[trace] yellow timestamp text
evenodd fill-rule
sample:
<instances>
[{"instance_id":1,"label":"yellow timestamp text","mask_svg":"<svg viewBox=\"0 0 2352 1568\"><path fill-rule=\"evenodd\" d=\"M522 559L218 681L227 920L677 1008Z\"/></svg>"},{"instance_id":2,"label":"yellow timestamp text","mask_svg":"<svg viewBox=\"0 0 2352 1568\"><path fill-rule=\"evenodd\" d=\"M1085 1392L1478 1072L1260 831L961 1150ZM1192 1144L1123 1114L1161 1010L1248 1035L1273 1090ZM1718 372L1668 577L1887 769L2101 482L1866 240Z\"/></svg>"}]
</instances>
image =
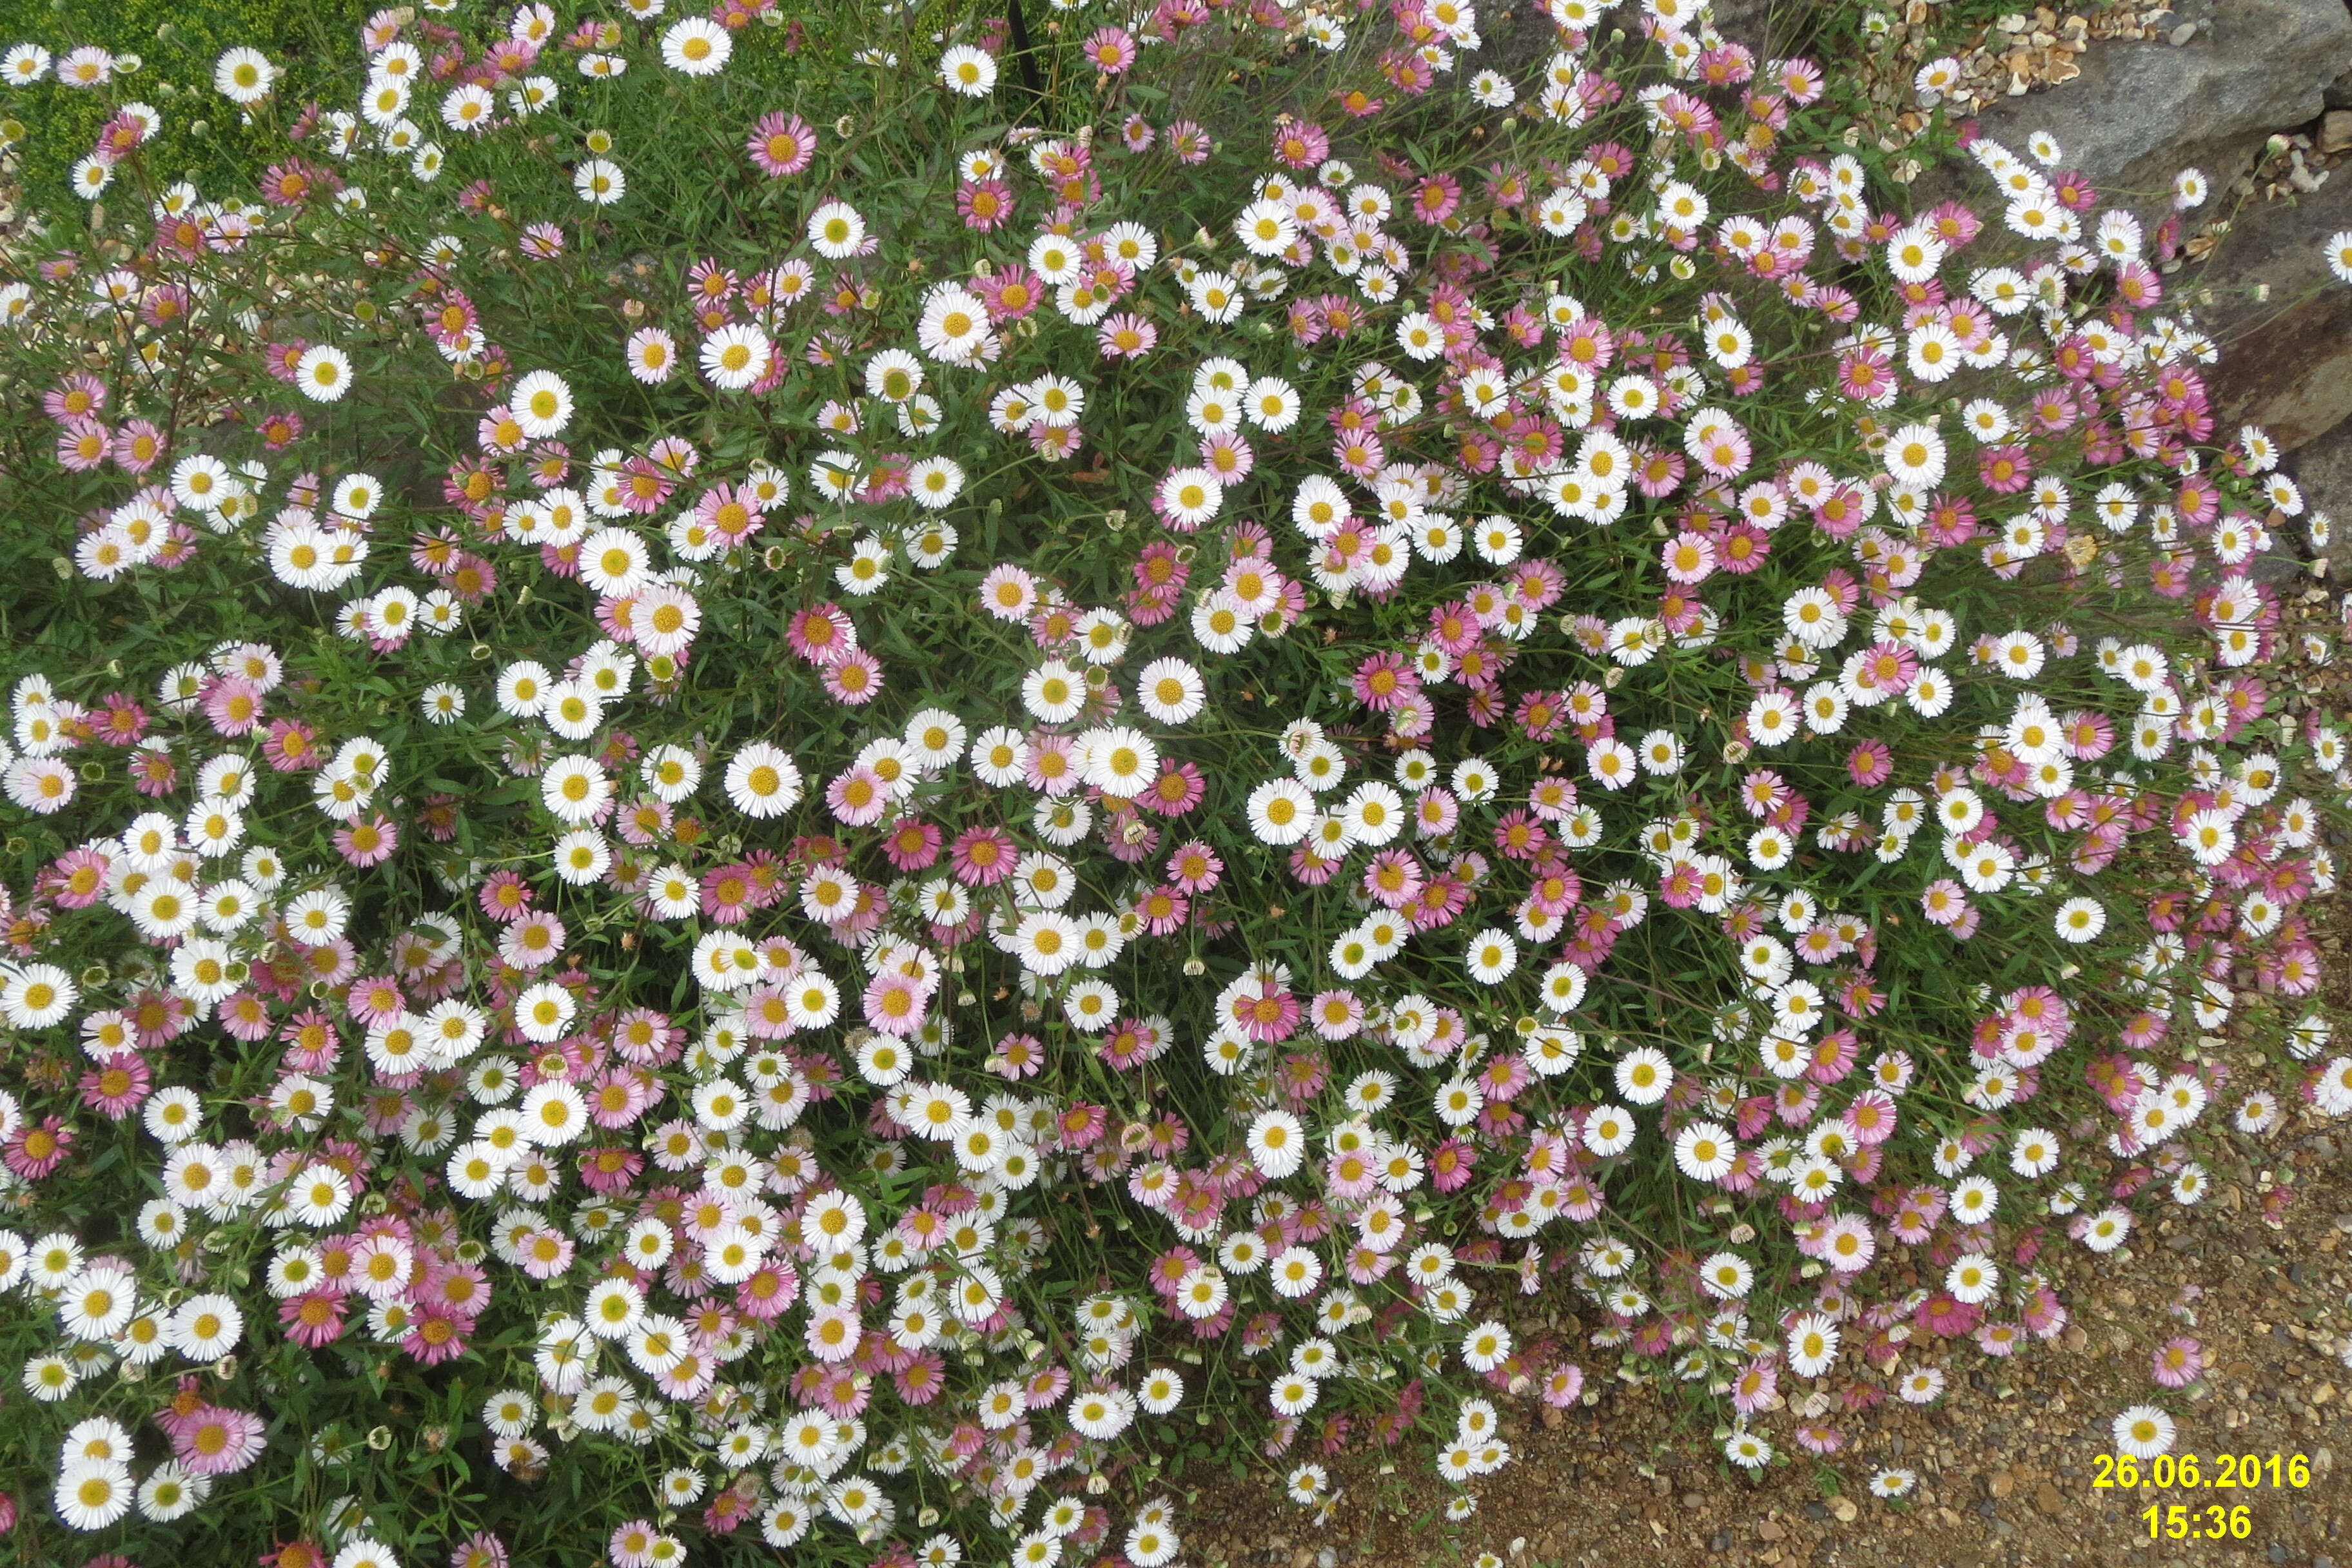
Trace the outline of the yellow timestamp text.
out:
<instances>
[{"instance_id":1,"label":"yellow timestamp text","mask_svg":"<svg viewBox=\"0 0 2352 1568\"><path fill-rule=\"evenodd\" d=\"M2142 1512L2151 1540L2231 1539L2244 1540L2251 1536L2252 1526L2250 1508L2246 1505L2225 1506L2218 1503L2199 1510L2183 1504L2152 1505Z\"/></svg>"},{"instance_id":2,"label":"yellow timestamp text","mask_svg":"<svg viewBox=\"0 0 2352 1568\"><path fill-rule=\"evenodd\" d=\"M2161 1489L2197 1488L2207 1489L2307 1488L2311 1479L2311 1463L2305 1455L2221 1454L2204 1460L2195 1454L2160 1455L2144 1462L2129 1455L2095 1455L2093 1489L2137 1489L2144 1483Z\"/></svg>"}]
</instances>

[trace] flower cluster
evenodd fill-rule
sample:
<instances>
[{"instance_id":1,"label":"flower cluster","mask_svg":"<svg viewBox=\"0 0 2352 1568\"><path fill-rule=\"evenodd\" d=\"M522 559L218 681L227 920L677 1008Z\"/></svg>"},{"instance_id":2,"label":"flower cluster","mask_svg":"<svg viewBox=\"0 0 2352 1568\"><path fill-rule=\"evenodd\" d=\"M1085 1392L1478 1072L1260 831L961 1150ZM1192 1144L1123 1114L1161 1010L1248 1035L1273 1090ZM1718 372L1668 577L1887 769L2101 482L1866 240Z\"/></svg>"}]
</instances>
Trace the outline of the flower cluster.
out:
<instances>
[{"instance_id":1,"label":"flower cluster","mask_svg":"<svg viewBox=\"0 0 2352 1568\"><path fill-rule=\"evenodd\" d=\"M1903 215L1823 127L1822 68L1727 42L1687 0L1548 0L1535 64L1483 69L1469 4L1066 5L1076 132L1003 122L1016 73L998 30L934 41L902 16L837 61L771 0L670 19L656 0L625 19L371 17L354 107L278 104L268 59L234 49L213 87L294 143L252 200L159 181L137 153L157 111L127 102L76 176L99 238L58 233L0 290L8 491L42 610L11 675L0 1149L12 1205L0 1264L57 1522L175 1562L175 1521L229 1510L278 1568L502 1565L515 1541L560 1539L632 1568L756 1542L878 1563L1175 1562L1181 1534L1155 1476L1182 1427L1226 1423L1327 1513L1334 1455L1410 1447L1469 1509L1529 1405L1573 1406L1599 1375L1691 1385L1734 1466L1857 1448L1877 1402L1932 1403L2068 1321L2048 1248L2126 1246L2142 1194L2198 1203L2211 1144L2352 1110L2352 1058L2329 1049L2309 907L2336 881L2321 826L2352 788L2346 739L2278 671L2330 656L2252 563L2304 502L2261 431L2217 436L2194 319L2162 303L2179 226L2099 205L2054 146L1967 148L1993 194ZM17 47L0 69L26 92L115 89L103 54ZM1278 104L1258 102L1227 58L1288 62ZM452 1453L494 1465L493 1485L443 1486ZM2193 1381L2200 1352L2176 1341L2158 1380Z\"/></svg>"}]
</instances>

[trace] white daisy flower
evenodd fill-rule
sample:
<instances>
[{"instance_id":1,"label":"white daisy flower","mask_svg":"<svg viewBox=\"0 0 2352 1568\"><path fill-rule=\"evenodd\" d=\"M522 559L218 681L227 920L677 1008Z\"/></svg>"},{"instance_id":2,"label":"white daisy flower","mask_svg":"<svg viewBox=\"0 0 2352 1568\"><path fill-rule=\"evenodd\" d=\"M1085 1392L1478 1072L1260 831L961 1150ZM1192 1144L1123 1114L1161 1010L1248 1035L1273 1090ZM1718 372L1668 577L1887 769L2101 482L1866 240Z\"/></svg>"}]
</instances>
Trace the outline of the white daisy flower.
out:
<instances>
[{"instance_id":1,"label":"white daisy flower","mask_svg":"<svg viewBox=\"0 0 2352 1568\"><path fill-rule=\"evenodd\" d=\"M698 359L705 376L721 390L740 391L751 386L769 372L774 349L767 334L756 326L747 323L730 323L708 335L703 341Z\"/></svg>"},{"instance_id":2,"label":"white daisy flower","mask_svg":"<svg viewBox=\"0 0 2352 1568\"><path fill-rule=\"evenodd\" d=\"M732 52L732 37L724 26L707 17L689 17L675 23L663 33L661 47L665 66L682 74L698 77L714 75L724 68Z\"/></svg>"},{"instance_id":3,"label":"white daisy flower","mask_svg":"<svg viewBox=\"0 0 2352 1568\"><path fill-rule=\"evenodd\" d=\"M277 75L277 68L259 50L247 47L236 47L224 52L216 63L214 77L215 89L240 106L250 106L268 96Z\"/></svg>"},{"instance_id":4,"label":"white daisy flower","mask_svg":"<svg viewBox=\"0 0 2352 1568\"><path fill-rule=\"evenodd\" d=\"M351 359L341 349L331 344L315 344L305 350L297 361L295 384L303 395L315 402L329 403L339 401L348 391L353 375Z\"/></svg>"},{"instance_id":5,"label":"white daisy flower","mask_svg":"<svg viewBox=\"0 0 2352 1568\"><path fill-rule=\"evenodd\" d=\"M730 802L744 815L757 818L776 817L791 810L801 799L803 788L802 773L790 755L780 747L766 742L754 742L739 751L728 767L724 782Z\"/></svg>"},{"instance_id":6,"label":"white daisy flower","mask_svg":"<svg viewBox=\"0 0 2352 1568\"><path fill-rule=\"evenodd\" d=\"M947 50L940 58L940 78L949 90L968 98L985 98L993 89L999 73L995 58L983 49L970 46L957 46Z\"/></svg>"}]
</instances>

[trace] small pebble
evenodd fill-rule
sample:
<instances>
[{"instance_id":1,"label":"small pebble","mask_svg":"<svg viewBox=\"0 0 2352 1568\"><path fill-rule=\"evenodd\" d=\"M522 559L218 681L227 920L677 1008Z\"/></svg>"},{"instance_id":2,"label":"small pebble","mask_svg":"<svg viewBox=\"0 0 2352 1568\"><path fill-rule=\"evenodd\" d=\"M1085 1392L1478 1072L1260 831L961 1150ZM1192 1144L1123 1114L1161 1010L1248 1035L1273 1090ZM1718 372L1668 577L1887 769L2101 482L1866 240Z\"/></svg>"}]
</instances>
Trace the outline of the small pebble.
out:
<instances>
[{"instance_id":1,"label":"small pebble","mask_svg":"<svg viewBox=\"0 0 2352 1568\"><path fill-rule=\"evenodd\" d=\"M2196 35L2197 29L2195 23L2184 23L2172 29L2168 37L2169 43L2176 47L2184 46L2192 40Z\"/></svg>"}]
</instances>

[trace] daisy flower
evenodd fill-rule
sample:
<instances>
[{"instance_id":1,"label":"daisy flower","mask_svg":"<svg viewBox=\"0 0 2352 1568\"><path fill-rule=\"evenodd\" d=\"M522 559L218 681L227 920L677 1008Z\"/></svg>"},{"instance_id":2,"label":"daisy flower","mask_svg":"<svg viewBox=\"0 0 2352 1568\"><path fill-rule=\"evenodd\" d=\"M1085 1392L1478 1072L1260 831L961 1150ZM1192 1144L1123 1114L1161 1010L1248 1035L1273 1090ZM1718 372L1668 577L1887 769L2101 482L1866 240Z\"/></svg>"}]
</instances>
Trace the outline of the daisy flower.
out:
<instances>
[{"instance_id":1,"label":"daisy flower","mask_svg":"<svg viewBox=\"0 0 2352 1568\"><path fill-rule=\"evenodd\" d=\"M768 742L754 742L739 751L727 767L724 783L730 801L744 815L757 818L772 818L791 810L800 800L803 791L802 773L787 752Z\"/></svg>"},{"instance_id":2,"label":"daisy flower","mask_svg":"<svg viewBox=\"0 0 2352 1568\"><path fill-rule=\"evenodd\" d=\"M724 68L732 52L732 37L724 26L706 17L688 17L672 25L662 35L661 50L664 62L670 69L690 76L702 77L716 74Z\"/></svg>"},{"instance_id":3,"label":"daisy flower","mask_svg":"<svg viewBox=\"0 0 2352 1568\"><path fill-rule=\"evenodd\" d=\"M301 394L314 402L331 403L340 400L349 389L352 375L352 361L343 350L330 344L317 344L305 349L295 364L295 384Z\"/></svg>"},{"instance_id":4,"label":"daisy flower","mask_svg":"<svg viewBox=\"0 0 2352 1568\"><path fill-rule=\"evenodd\" d=\"M596 206L607 206L617 203L626 193L626 178L618 165L606 159L593 158L584 161L575 169L573 183L576 193L583 201Z\"/></svg>"},{"instance_id":5,"label":"daisy flower","mask_svg":"<svg viewBox=\"0 0 2352 1568\"><path fill-rule=\"evenodd\" d=\"M1917 1481L1916 1472L1905 1468L1888 1468L1875 1470L1868 1484L1874 1496L1889 1500L1905 1496L1914 1489Z\"/></svg>"},{"instance_id":6,"label":"daisy flower","mask_svg":"<svg viewBox=\"0 0 2352 1568\"><path fill-rule=\"evenodd\" d=\"M964 364L988 353L995 342L983 300L959 284L936 285L926 296L918 328L918 339L924 352L935 359L950 364Z\"/></svg>"},{"instance_id":7,"label":"daisy flower","mask_svg":"<svg viewBox=\"0 0 2352 1568\"><path fill-rule=\"evenodd\" d=\"M2352 284L2352 228L2333 234L2324 244L2323 252L2330 269L2339 280Z\"/></svg>"},{"instance_id":8,"label":"daisy flower","mask_svg":"<svg viewBox=\"0 0 2352 1568\"><path fill-rule=\"evenodd\" d=\"M1223 499L1223 489L1207 468L1185 468L1173 470L1162 479L1156 495L1156 503L1172 525L1188 531L1195 530L1218 513Z\"/></svg>"},{"instance_id":9,"label":"daisy flower","mask_svg":"<svg viewBox=\"0 0 2352 1568\"><path fill-rule=\"evenodd\" d=\"M806 224L807 239L819 254L834 260L857 254L867 237L866 222L856 209L844 201L829 201L817 207Z\"/></svg>"},{"instance_id":10,"label":"daisy flower","mask_svg":"<svg viewBox=\"0 0 2352 1568\"><path fill-rule=\"evenodd\" d=\"M2139 1459L2149 1459L2170 1452L2178 1432L2172 1417L2158 1406L2144 1405L2129 1407L2115 1417L2111 1429L2116 1450Z\"/></svg>"},{"instance_id":11,"label":"daisy flower","mask_svg":"<svg viewBox=\"0 0 2352 1568\"><path fill-rule=\"evenodd\" d=\"M257 104L268 96L277 75L277 69L261 52L249 47L237 47L226 51L216 62L214 76L215 89L243 108Z\"/></svg>"},{"instance_id":12,"label":"daisy flower","mask_svg":"<svg viewBox=\"0 0 2352 1568\"><path fill-rule=\"evenodd\" d=\"M1517 968L1518 946L1509 934L1498 929L1487 928L1472 936L1466 951L1465 962L1472 979L1484 985L1497 985Z\"/></svg>"},{"instance_id":13,"label":"daisy flower","mask_svg":"<svg viewBox=\"0 0 2352 1568\"><path fill-rule=\"evenodd\" d=\"M765 331L746 322L725 325L704 339L698 357L705 376L721 390L740 391L750 387L767 374L772 361L772 345Z\"/></svg>"},{"instance_id":14,"label":"daisy flower","mask_svg":"<svg viewBox=\"0 0 2352 1568\"><path fill-rule=\"evenodd\" d=\"M1147 783L1159 768L1159 754L1155 744L1139 731L1127 727L1114 727L1089 732L1080 740L1081 778L1087 786L1121 799L1131 799L1141 794Z\"/></svg>"},{"instance_id":15,"label":"daisy flower","mask_svg":"<svg viewBox=\"0 0 2352 1568\"><path fill-rule=\"evenodd\" d=\"M1296 1117L1283 1110L1261 1111L1251 1123L1244 1141L1252 1163L1268 1179L1280 1180L1297 1172L1308 1152L1305 1129Z\"/></svg>"},{"instance_id":16,"label":"daisy flower","mask_svg":"<svg viewBox=\"0 0 2352 1568\"><path fill-rule=\"evenodd\" d=\"M79 994L74 981L64 970L49 964L34 963L6 971L5 980L0 980L0 1014L12 1028L29 1030L47 1027L67 1019Z\"/></svg>"},{"instance_id":17,"label":"daisy flower","mask_svg":"<svg viewBox=\"0 0 2352 1568\"><path fill-rule=\"evenodd\" d=\"M1024 679L1022 690L1024 706L1035 718L1045 723L1060 723L1076 717L1086 702L1087 688L1083 673L1061 659L1049 659L1030 672Z\"/></svg>"},{"instance_id":18,"label":"daisy flower","mask_svg":"<svg viewBox=\"0 0 2352 1568\"><path fill-rule=\"evenodd\" d=\"M748 155L763 174L771 178L787 177L803 172L813 159L818 142L814 129L795 114L774 111L761 117L753 126L745 143Z\"/></svg>"},{"instance_id":19,"label":"daisy flower","mask_svg":"<svg viewBox=\"0 0 2352 1568\"><path fill-rule=\"evenodd\" d=\"M944 52L940 64L940 77L946 89L961 96L977 99L985 97L993 90L999 70L994 57L984 50L972 46L958 46Z\"/></svg>"},{"instance_id":20,"label":"daisy flower","mask_svg":"<svg viewBox=\"0 0 2352 1568\"><path fill-rule=\"evenodd\" d=\"M1172 726L1184 724L1199 715L1206 706L1205 687L1199 671L1183 658L1163 658L1145 666L1139 673L1137 683L1137 701L1155 722Z\"/></svg>"},{"instance_id":21,"label":"daisy flower","mask_svg":"<svg viewBox=\"0 0 2352 1568\"><path fill-rule=\"evenodd\" d=\"M1306 836L1318 812L1313 796L1306 785L1291 778L1279 778L1258 784L1248 796L1246 809L1253 834L1266 844L1283 847L1297 843Z\"/></svg>"},{"instance_id":22,"label":"daisy flower","mask_svg":"<svg viewBox=\"0 0 2352 1568\"><path fill-rule=\"evenodd\" d=\"M1105 319L1097 330L1097 344L1103 356L1108 358L1139 359L1151 352L1158 342L1158 329L1148 318L1134 312L1118 312Z\"/></svg>"},{"instance_id":23,"label":"daisy flower","mask_svg":"<svg viewBox=\"0 0 2352 1568\"><path fill-rule=\"evenodd\" d=\"M43 79L49 71L54 57L45 48L36 44L19 44L11 47L0 59L0 78L13 86L26 86Z\"/></svg>"},{"instance_id":24,"label":"daisy flower","mask_svg":"<svg viewBox=\"0 0 2352 1568\"><path fill-rule=\"evenodd\" d=\"M54 1489L53 1503L59 1519L72 1529L87 1531L101 1530L121 1519L131 1509L135 1492L127 1465L120 1460L79 1459L61 1468Z\"/></svg>"},{"instance_id":25,"label":"daisy flower","mask_svg":"<svg viewBox=\"0 0 2352 1568\"><path fill-rule=\"evenodd\" d=\"M1800 1377L1821 1377L1837 1358L1841 1332L1834 1321L1820 1312L1801 1314L1788 1331L1786 1347L1790 1366Z\"/></svg>"},{"instance_id":26,"label":"daisy flower","mask_svg":"<svg viewBox=\"0 0 2352 1568\"><path fill-rule=\"evenodd\" d=\"M965 479L962 468L946 457L934 457L920 460L909 468L907 475L907 494L917 505L928 510L940 510L950 505L961 493Z\"/></svg>"},{"instance_id":27,"label":"daisy flower","mask_svg":"<svg viewBox=\"0 0 2352 1568\"><path fill-rule=\"evenodd\" d=\"M552 371L533 371L519 378L509 395L508 405L525 437L539 439L559 436L568 424L573 410L572 394L565 381Z\"/></svg>"}]
</instances>

